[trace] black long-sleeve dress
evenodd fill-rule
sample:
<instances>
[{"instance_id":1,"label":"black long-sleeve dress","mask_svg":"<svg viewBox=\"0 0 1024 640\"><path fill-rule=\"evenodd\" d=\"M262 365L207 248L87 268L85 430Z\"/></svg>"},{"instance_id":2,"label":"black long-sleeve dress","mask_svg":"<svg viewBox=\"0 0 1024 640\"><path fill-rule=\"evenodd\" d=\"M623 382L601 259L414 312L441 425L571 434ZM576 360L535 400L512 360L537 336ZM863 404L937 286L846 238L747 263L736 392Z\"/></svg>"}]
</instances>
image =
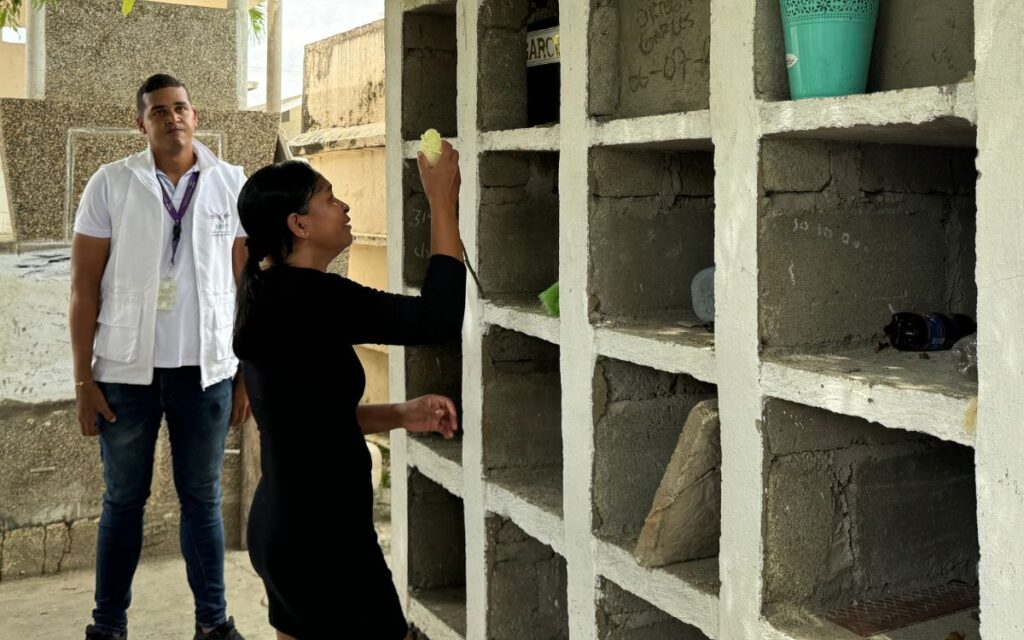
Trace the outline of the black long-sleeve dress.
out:
<instances>
[{"instance_id":1,"label":"black long-sleeve dress","mask_svg":"<svg viewBox=\"0 0 1024 640\"><path fill-rule=\"evenodd\" d=\"M461 262L446 256L432 256L420 297L397 296L364 287L340 276L282 265L263 271L255 283L251 310L236 330L234 349L240 360L261 439L262 476L254 498L248 528L250 560L266 585L271 626L300 640L359 638L402 639L408 627L374 530L371 462L355 412L365 386L365 375L352 345L366 343L409 345L442 342L458 336L464 312L465 270Z\"/></svg>"}]
</instances>

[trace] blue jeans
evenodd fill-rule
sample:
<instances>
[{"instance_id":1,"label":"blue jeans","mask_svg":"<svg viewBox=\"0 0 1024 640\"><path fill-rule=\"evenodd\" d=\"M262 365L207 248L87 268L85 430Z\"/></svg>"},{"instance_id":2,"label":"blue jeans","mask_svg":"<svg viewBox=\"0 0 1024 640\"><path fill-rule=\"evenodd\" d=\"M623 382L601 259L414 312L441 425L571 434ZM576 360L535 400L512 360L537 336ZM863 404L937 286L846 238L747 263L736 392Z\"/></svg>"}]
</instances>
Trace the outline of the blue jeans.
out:
<instances>
[{"instance_id":1,"label":"blue jeans","mask_svg":"<svg viewBox=\"0 0 1024 640\"><path fill-rule=\"evenodd\" d=\"M173 463L173 476L181 508L180 545L195 603L196 623L211 628L227 621L224 580L224 532L221 511L221 471L232 406L233 388L231 380L224 380L202 391L198 366L155 370L152 384L146 385L98 383L117 421L112 424L100 418L100 447L106 485L97 543L96 607L93 612L94 624L117 632L127 628L127 610L131 601L131 586L142 548L144 507L150 494L155 446L162 416L166 416Z\"/></svg>"}]
</instances>

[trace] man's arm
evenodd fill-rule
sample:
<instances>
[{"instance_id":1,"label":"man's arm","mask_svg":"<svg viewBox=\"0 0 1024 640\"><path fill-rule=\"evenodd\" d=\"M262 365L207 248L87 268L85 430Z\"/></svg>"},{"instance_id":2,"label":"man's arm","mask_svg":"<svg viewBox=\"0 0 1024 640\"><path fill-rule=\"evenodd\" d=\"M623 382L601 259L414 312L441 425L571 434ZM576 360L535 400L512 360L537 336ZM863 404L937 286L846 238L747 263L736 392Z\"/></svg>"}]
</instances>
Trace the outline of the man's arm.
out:
<instances>
[{"instance_id":1,"label":"man's arm","mask_svg":"<svg viewBox=\"0 0 1024 640\"><path fill-rule=\"evenodd\" d=\"M97 435L96 416L101 412L107 420L113 421L114 417L93 379L92 368L93 345L96 333L101 279L108 259L111 242L109 238L97 238L77 233L73 236L71 258L71 299L69 316L74 375L78 408L78 417L83 435Z\"/></svg>"}]
</instances>

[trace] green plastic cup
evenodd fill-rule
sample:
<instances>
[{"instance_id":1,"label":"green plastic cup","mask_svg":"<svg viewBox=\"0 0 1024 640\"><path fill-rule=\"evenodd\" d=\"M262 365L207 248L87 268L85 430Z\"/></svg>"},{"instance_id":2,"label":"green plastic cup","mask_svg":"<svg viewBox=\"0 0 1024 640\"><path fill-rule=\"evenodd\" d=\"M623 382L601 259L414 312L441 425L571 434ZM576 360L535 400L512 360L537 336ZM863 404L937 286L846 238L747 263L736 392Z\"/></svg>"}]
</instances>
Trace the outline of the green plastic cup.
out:
<instances>
[{"instance_id":1,"label":"green plastic cup","mask_svg":"<svg viewBox=\"0 0 1024 640\"><path fill-rule=\"evenodd\" d=\"M879 0L780 0L791 99L843 96L865 92L873 38L879 7Z\"/></svg>"}]
</instances>

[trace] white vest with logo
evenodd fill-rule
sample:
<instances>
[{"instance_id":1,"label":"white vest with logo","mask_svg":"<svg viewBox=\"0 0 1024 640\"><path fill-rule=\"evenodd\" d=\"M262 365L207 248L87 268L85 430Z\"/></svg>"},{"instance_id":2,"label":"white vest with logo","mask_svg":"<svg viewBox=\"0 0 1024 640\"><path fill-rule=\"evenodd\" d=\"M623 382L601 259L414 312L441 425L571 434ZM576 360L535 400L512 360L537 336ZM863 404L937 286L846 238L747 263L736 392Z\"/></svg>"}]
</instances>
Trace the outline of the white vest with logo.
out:
<instances>
[{"instance_id":1,"label":"white vest with logo","mask_svg":"<svg viewBox=\"0 0 1024 640\"><path fill-rule=\"evenodd\" d=\"M102 278L97 330L94 347L94 375L97 380L110 383L150 384L153 378L156 314L162 250L165 211L152 153L148 148L139 154L101 167L111 219L112 233L109 258ZM201 382L204 389L235 374L238 364L232 350L232 339L236 289L232 266L232 248L238 226L237 195L246 180L242 168L222 161L200 142L193 141L200 173L192 207L192 237L181 240L192 242L198 295Z\"/></svg>"}]
</instances>

